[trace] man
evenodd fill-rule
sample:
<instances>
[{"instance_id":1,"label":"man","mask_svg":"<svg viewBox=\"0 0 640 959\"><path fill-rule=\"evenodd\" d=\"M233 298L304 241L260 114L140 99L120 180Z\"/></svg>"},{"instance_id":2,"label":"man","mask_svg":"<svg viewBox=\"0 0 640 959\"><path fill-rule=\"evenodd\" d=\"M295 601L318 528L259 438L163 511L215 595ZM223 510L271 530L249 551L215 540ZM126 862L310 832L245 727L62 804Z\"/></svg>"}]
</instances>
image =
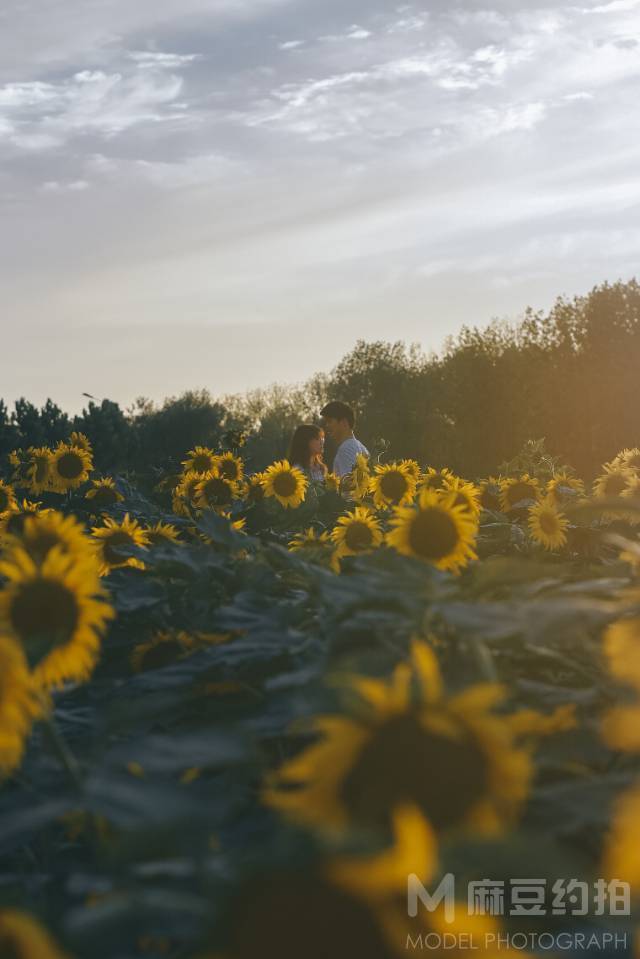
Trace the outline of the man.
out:
<instances>
[{"instance_id":1,"label":"man","mask_svg":"<svg viewBox=\"0 0 640 959\"><path fill-rule=\"evenodd\" d=\"M337 449L333 464L333 472L340 478L350 473L354 467L357 455L362 454L369 458L369 451L354 435L355 416L353 410L345 403L338 401L331 401L321 410L322 422L324 430L337 446Z\"/></svg>"}]
</instances>

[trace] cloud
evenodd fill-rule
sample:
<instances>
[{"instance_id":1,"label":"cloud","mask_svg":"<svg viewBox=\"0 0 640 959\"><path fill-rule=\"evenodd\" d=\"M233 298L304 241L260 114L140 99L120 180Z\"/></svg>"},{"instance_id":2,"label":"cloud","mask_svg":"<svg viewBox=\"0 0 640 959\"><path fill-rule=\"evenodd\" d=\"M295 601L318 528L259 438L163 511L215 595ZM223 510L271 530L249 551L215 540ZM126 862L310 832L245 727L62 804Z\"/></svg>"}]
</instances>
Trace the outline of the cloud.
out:
<instances>
[{"instance_id":1,"label":"cloud","mask_svg":"<svg viewBox=\"0 0 640 959\"><path fill-rule=\"evenodd\" d=\"M166 73L168 66L165 54L159 60L136 60L135 70L127 75L121 72L107 73L101 70L81 70L58 82L30 81L9 83L0 88L0 119L5 127L7 137L15 147L35 150L61 146L71 138L92 133L107 139L142 124L181 120L184 114L184 106L177 101L183 86L183 79L175 73Z\"/></svg>"}]
</instances>

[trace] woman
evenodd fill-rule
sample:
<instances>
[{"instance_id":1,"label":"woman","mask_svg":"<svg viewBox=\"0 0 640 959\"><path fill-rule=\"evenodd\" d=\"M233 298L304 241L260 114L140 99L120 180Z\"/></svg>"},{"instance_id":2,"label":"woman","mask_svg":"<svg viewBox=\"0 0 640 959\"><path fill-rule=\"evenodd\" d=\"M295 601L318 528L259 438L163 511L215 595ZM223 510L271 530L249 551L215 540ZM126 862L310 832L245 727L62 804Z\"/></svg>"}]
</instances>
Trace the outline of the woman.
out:
<instances>
[{"instance_id":1,"label":"woman","mask_svg":"<svg viewBox=\"0 0 640 959\"><path fill-rule=\"evenodd\" d=\"M319 426L303 424L297 427L292 438L289 454L289 462L294 466L304 471L312 482L324 482L327 470L322 458L324 446L324 432Z\"/></svg>"}]
</instances>

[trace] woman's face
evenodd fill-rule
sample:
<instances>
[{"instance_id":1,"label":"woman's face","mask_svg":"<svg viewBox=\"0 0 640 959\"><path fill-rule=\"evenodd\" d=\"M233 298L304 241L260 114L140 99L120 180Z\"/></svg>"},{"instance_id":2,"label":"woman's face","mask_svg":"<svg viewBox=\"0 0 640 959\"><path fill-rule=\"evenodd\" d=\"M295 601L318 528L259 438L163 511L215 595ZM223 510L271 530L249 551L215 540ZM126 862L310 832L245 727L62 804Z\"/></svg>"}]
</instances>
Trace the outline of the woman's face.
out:
<instances>
[{"instance_id":1,"label":"woman's face","mask_svg":"<svg viewBox=\"0 0 640 959\"><path fill-rule=\"evenodd\" d=\"M311 439L309 445L309 450L312 456L320 455L323 453L324 445L324 434L322 431L318 436Z\"/></svg>"}]
</instances>

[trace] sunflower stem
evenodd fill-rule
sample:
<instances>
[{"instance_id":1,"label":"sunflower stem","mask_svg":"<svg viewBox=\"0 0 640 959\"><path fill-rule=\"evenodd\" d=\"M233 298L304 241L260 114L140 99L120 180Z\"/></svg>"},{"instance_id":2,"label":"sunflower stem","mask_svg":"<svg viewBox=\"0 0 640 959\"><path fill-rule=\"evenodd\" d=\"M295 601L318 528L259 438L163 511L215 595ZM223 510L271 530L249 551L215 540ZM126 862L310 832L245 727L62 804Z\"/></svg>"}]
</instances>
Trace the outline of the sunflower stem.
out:
<instances>
[{"instance_id":1,"label":"sunflower stem","mask_svg":"<svg viewBox=\"0 0 640 959\"><path fill-rule=\"evenodd\" d=\"M78 762L61 733L55 721L50 715L42 719L46 739L52 751L65 771L73 787L80 793L84 793L84 785L81 770Z\"/></svg>"}]
</instances>

